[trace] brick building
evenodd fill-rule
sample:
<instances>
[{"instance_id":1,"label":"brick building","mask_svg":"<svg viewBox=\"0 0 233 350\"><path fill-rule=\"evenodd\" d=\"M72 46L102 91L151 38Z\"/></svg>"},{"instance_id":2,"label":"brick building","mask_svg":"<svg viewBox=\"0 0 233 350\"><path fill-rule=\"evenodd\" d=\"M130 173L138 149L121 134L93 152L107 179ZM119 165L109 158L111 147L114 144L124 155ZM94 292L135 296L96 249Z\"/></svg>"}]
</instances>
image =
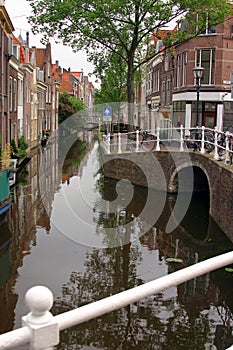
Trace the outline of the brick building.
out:
<instances>
[{"instance_id":1,"label":"brick building","mask_svg":"<svg viewBox=\"0 0 233 350\"><path fill-rule=\"evenodd\" d=\"M208 28L201 34L180 44L175 46L172 51L170 49L164 50L163 43L163 37L166 35L171 35L173 31L160 31L159 36L154 35L152 43L159 54L147 64L147 77L144 87L146 110L146 125L148 129L155 129L156 126L165 127L171 124L175 125L184 124L187 128L196 126L196 124L212 128L216 125L218 129L225 130L229 125L233 125L233 100L231 96L231 74L233 71L233 16L229 16L223 23L219 24L215 27ZM193 68L199 65L204 68L200 91L200 98L198 106L198 117L196 107L197 95L197 91L193 72Z\"/></svg>"},{"instance_id":2,"label":"brick building","mask_svg":"<svg viewBox=\"0 0 233 350\"><path fill-rule=\"evenodd\" d=\"M9 43L11 43L12 37L12 33L14 29L13 25L9 17L4 5L4 1L0 0L0 74L1 78L0 81L0 134L1 138L0 143L2 147L10 141L10 116L8 96L9 92L9 84L8 84L10 76L10 69L9 60L10 56L9 47ZM15 77L15 72L13 68L11 70L11 74ZM14 115L12 117L13 124L15 120Z\"/></svg>"}]
</instances>

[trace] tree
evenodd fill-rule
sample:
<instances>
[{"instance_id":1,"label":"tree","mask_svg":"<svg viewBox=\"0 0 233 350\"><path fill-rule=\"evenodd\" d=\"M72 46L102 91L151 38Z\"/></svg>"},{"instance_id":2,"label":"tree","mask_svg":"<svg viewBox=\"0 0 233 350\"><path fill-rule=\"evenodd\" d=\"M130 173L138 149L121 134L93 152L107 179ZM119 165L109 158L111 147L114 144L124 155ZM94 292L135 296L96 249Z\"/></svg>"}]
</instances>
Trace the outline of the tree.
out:
<instances>
[{"instance_id":1,"label":"tree","mask_svg":"<svg viewBox=\"0 0 233 350\"><path fill-rule=\"evenodd\" d=\"M59 110L58 114L59 120L59 124L61 123L69 117L79 111L84 109L85 107L84 103L79 99L73 96L71 96L67 93L60 93L59 98Z\"/></svg>"},{"instance_id":2,"label":"tree","mask_svg":"<svg viewBox=\"0 0 233 350\"><path fill-rule=\"evenodd\" d=\"M96 90L95 95L95 102L98 106L98 104L121 102L126 100L126 65L124 61L120 57L115 55L112 52L109 58L108 63L104 69L102 69L102 65L97 65L94 73L100 78L101 82L101 88Z\"/></svg>"},{"instance_id":3,"label":"tree","mask_svg":"<svg viewBox=\"0 0 233 350\"><path fill-rule=\"evenodd\" d=\"M200 5L200 0L180 0L176 1L170 0L91 0L84 1L82 0L26 0L31 3L32 11L32 15L30 21L34 33L43 33L45 42L52 37L66 45L70 45L75 52L82 49L86 50L88 58L101 68L106 67L106 62L113 53L115 57L119 57L125 62L127 73L127 79L126 83L127 89L127 100L131 105L134 101L134 82L135 74L141 65L149 60L157 54L153 51L144 52L145 45L148 40L155 31L167 25L178 17L184 16L188 13L195 13L200 15L193 17L198 24L194 26L200 33L206 24L206 18L211 19L208 25L212 25L222 22L229 10L229 0L203 0ZM197 34L196 31L192 33L193 36ZM169 44L174 44L176 38L173 38L173 43ZM181 38L184 39L183 33Z\"/></svg>"}]
</instances>

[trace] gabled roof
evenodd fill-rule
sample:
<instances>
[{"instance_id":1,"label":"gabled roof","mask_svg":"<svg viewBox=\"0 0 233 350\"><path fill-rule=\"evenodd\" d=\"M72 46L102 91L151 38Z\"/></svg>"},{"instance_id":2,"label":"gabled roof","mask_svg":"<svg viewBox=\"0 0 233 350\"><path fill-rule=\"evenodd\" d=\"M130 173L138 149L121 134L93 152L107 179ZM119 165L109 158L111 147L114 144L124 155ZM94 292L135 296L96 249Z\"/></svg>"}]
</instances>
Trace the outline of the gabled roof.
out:
<instances>
[{"instance_id":1,"label":"gabled roof","mask_svg":"<svg viewBox=\"0 0 233 350\"><path fill-rule=\"evenodd\" d=\"M62 74L62 79L60 89L61 92L69 92L73 93L73 86L70 80L70 72L66 72Z\"/></svg>"},{"instance_id":2,"label":"gabled roof","mask_svg":"<svg viewBox=\"0 0 233 350\"><path fill-rule=\"evenodd\" d=\"M51 44L49 43L47 43L46 48L35 48L35 52L37 65L42 71L44 67L44 66L46 62L50 62L52 65L51 58Z\"/></svg>"},{"instance_id":3,"label":"gabled roof","mask_svg":"<svg viewBox=\"0 0 233 350\"><path fill-rule=\"evenodd\" d=\"M83 73L84 72L75 72L71 71L71 74L76 78L80 78Z\"/></svg>"},{"instance_id":4,"label":"gabled roof","mask_svg":"<svg viewBox=\"0 0 233 350\"><path fill-rule=\"evenodd\" d=\"M152 33L152 38L154 41L155 47L159 41L162 41L162 43L167 36L171 36L177 31L177 27L176 25L174 29L158 29L153 35ZM163 44L159 49L160 49L160 50L164 48Z\"/></svg>"},{"instance_id":5,"label":"gabled roof","mask_svg":"<svg viewBox=\"0 0 233 350\"><path fill-rule=\"evenodd\" d=\"M44 48L35 48L35 53L37 65L42 71L44 67L45 59L46 49Z\"/></svg>"}]
</instances>

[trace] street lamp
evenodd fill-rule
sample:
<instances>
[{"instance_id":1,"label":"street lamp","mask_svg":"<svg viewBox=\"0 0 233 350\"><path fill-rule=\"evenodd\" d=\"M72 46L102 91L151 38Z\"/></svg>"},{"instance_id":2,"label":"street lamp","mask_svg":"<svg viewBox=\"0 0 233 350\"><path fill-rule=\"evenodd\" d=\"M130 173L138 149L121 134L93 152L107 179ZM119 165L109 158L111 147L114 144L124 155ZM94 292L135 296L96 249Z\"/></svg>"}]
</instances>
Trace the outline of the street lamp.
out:
<instances>
[{"instance_id":1,"label":"street lamp","mask_svg":"<svg viewBox=\"0 0 233 350\"><path fill-rule=\"evenodd\" d=\"M193 70L196 87L197 94L196 109L196 126L198 126L198 122L199 118L198 119L199 105L199 96L201 84L200 82L203 74L204 68L199 65L195 67L194 66Z\"/></svg>"}]
</instances>

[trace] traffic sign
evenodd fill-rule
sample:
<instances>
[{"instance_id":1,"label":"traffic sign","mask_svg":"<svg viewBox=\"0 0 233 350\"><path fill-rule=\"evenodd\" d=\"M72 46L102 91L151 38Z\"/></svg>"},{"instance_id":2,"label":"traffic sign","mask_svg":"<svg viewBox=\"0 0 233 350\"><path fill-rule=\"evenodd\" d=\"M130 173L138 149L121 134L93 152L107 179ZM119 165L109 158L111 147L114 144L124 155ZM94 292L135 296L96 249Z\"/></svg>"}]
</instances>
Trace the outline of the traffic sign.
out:
<instances>
[{"instance_id":1,"label":"traffic sign","mask_svg":"<svg viewBox=\"0 0 233 350\"><path fill-rule=\"evenodd\" d=\"M112 119L112 108L110 107L104 107L103 110L103 121L111 121Z\"/></svg>"}]
</instances>

